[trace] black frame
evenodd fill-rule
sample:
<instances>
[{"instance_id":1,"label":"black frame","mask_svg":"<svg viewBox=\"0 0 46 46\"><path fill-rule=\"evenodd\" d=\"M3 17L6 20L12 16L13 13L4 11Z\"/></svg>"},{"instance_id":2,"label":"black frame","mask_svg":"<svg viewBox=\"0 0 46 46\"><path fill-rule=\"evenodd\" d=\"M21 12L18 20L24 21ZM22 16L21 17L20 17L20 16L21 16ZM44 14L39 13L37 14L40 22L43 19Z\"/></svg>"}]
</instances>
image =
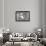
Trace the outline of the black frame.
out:
<instances>
[{"instance_id":1,"label":"black frame","mask_svg":"<svg viewBox=\"0 0 46 46\"><path fill-rule=\"evenodd\" d=\"M18 21L30 21L30 11L16 11L15 14L15 20ZM27 20L17 20L17 13L29 13L29 19Z\"/></svg>"}]
</instances>

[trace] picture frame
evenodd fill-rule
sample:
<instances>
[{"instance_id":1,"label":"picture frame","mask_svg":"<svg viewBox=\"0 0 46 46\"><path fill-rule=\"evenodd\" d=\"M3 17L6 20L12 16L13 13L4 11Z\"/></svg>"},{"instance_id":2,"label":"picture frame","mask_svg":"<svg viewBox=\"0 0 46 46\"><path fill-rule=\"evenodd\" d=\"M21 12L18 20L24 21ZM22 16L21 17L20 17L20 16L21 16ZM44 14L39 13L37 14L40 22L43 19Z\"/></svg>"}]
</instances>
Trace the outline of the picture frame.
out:
<instances>
[{"instance_id":1,"label":"picture frame","mask_svg":"<svg viewBox=\"0 0 46 46\"><path fill-rule=\"evenodd\" d=\"M16 11L15 14L15 20L18 21L30 21L30 11Z\"/></svg>"}]
</instances>

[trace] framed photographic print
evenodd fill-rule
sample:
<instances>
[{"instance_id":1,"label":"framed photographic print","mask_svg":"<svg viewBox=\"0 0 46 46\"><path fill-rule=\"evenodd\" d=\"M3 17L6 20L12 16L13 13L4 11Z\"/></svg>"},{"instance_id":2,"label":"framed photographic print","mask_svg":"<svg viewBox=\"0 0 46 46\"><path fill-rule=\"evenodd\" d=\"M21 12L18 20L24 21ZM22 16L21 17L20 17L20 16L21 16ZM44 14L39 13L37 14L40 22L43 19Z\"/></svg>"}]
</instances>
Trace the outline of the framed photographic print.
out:
<instances>
[{"instance_id":1,"label":"framed photographic print","mask_svg":"<svg viewBox=\"0 0 46 46\"><path fill-rule=\"evenodd\" d=\"M30 11L16 11L15 13L15 17L16 21L30 21Z\"/></svg>"}]
</instances>

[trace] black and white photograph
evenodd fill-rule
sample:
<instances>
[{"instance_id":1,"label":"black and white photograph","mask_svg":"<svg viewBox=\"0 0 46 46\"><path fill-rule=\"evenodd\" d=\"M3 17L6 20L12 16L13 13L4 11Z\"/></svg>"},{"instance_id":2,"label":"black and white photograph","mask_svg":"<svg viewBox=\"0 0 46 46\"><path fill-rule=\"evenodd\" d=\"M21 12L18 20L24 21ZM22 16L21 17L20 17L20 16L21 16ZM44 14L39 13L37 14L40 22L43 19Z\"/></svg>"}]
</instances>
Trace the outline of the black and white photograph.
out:
<instances>
[{"instance_id":1,"label":"black and white photograph","mask_svg":"<svg viewBox=\"0 0 46 46\"><path fill-rule=\"evenodd\" d=\"M16 11L15 15L16 19L15 17L16 21L30 21L30 11Z\"/></svg>"},{"instance_id":2,"label":"black and white photograph","mask_svg":"<svg viewBox=\"0 0 46 46\"><path fill-rule=\"evenodd\" d=\"M46 46L46 0L0 0L0 46Z\"/></svg>"}]
</instances>

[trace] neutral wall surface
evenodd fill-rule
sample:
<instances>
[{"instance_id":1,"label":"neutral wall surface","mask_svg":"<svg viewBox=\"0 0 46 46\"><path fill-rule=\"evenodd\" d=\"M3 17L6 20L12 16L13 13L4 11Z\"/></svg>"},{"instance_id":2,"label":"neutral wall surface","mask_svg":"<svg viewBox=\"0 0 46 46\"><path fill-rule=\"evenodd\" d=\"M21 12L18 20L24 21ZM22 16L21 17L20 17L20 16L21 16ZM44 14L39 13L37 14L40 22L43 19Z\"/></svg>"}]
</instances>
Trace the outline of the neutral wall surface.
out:
<instances>
[{"instance_id":1,"label":"neutral wall surface","mask_svg":"<svg viewBox=\"0 0 46 46\"><path fill-rule=\"evenodd\" d=\"M0 29L3 25L3 2L4 1L0 0Z\"/></svg>"},{"instance_id":2,"label":"neutral wall surface","mask_svg":"<svg viewBox=\"0 0 46 46\"><path fill-rule=\"evenodd\" d=\"M6 27L11 29L11 31L18 32L33 32L36 27L39 27L39 24L41 27L42 23L42 11L41 13L42 7L42 0L4 0L4 20L5 24L4 22L5 26ZM19 11L24 10L29 10L30 12L30 22L16 22L15 19L15 11L17 10L21 10Z\"/></svg>"},{"instance_id":3,"label":"neutral wall surface","mask_svg":"<svg viewBox=\"0 0 46 46\"><path fill-rule=\"evenodd\" d=\"M3 0L0 0L0 29L3 27ZM0 30L0 34L2 31Z\"/></svg>"},{"instance_id":4,"label":"neutral wall surface","mask_svg":"<svg viewBox=\"0 0 46 46\"><path fill-rule=\"evenodd\" d=\"M43 0L43 7L42 14L43 18L42 16L43 20L42 18L43 21L43 25L42 23L43 27L43 37L46 37L46 0Z\"/></svg>"}]
</instances>

